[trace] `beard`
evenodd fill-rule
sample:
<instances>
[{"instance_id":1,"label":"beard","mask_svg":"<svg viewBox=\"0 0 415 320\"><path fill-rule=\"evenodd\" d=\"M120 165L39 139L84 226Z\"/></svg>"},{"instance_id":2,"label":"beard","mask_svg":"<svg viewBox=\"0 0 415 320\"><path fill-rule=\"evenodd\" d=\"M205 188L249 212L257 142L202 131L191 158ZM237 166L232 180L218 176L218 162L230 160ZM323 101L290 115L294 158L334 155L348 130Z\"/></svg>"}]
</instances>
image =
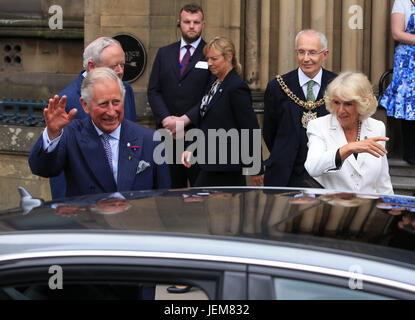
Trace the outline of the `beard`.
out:
<instances>
[{"instance_id":1,"label":"beard","mask_svg":"<svg viewBox=\"0 0 415 320\"><path fill-rule=\"evenodd\" d=\"M185 34L182 31L182 37L186 43L190 44L191 43L196 42L194 41L198 40L201 35L201 33L197 34L196 34L193 36L189 36Z\"/></svg>"}]
</instances>

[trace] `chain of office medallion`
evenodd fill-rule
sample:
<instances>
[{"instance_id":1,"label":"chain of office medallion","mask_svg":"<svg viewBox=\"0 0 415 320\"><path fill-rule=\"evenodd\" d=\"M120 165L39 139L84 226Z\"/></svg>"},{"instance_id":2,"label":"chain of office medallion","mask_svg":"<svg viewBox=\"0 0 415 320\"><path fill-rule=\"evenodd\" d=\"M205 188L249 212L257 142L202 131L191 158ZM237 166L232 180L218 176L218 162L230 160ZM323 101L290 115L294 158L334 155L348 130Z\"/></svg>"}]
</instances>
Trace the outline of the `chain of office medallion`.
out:
<instances>
[{"instance_id":1,"label":"chain of office medallion","mask_svg":"<svg viewBox=\"0 0 415 320\"><path fill-rule=\"evenodd\" d=\"M322 106L325 102L324 98L316 102L310 101L305 102L296 96L288 87L285 83L283 79L280 75L276 75L276 79L284 92L286 93L286 95L298 105L304 108L309 111L312 111L318 107Z\"/></svg>"}]
</instances>

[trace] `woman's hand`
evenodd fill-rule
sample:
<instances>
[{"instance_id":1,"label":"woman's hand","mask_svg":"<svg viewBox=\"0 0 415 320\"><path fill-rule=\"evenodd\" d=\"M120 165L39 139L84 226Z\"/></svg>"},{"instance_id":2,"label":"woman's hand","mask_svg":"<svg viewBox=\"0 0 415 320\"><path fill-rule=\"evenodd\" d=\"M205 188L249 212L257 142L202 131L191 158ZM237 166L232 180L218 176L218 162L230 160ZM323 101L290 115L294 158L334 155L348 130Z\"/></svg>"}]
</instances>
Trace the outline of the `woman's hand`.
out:
<instances>
[{"instance_id":1,"label":"woman's hand","mask_svg":"<svg viewBox=\"0 0 415 320\"><path fill-rule=\"evenodd\" d=\"M185 167L189 168L193 165L190 162L192 155L193 154L189 151L184 151L182 155L181 161L182 163Z\"/></svg>"},{"instance_id":2,"label":"woman's hand","mask_svg":"<svg viewBox=\"0 0 415 320\"><path fill-rule=\"evenodd\" d=\"M340 154L342 162L346 160L350 155L357 153L368 153L372 155L377 158L384 157L388 152L382 145L377 142L380 141L385 141L386 143L390 139L386 137L374 137L376 138L371 138L356 142L350 143L340 148Z\"/></svg>"},{"instance_id":3,"label":"woman's hand","mask_svg":"<svg viewBox=\"0 0 415 320\"><path fill-rule=\"evenodd\" d=\"M264 175L255 175L257 176L252 176L252 183L255 187L259 187L263 185L264 177Z\"/></svg>"}]
</instances>

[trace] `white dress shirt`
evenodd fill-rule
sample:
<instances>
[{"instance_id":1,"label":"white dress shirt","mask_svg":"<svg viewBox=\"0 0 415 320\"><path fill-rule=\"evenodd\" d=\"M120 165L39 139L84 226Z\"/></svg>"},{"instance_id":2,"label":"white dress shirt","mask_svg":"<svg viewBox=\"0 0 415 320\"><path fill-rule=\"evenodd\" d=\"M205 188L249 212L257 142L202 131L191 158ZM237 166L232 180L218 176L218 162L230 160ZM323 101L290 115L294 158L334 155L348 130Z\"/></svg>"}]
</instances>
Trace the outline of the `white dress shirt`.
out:
<instances>
[{"instance_id":1,"label":"white dress shirt","mask_svg":"<svg viewBox=\"0 0 415 320\"><path fill-rule=\"evenodd\" d=\"M312 79L310 78L306 75L304 73L301 69L302 68L298 68L298 72L300 87L302 87L304 94L305 97L307 97L308 81L313 80L315 83L313 89L313 91L315 99L317 99L318 95L319 94L322 82L322 77L323 71L321 68L318 74Z\"/></svg>"},{"instance_id":2,"label":"white dress shirt","mask_svg":"<svg viewBox=\"0 0 415 320\"><path fill-rule=\"evenodd\" d=\"M180 51L180 60L181 62L183 58L187 51L186 47L188 44L184 41L183 37L181 40ZM201 37L199 37L199 39L189 45L191 45L190 51L192 57L195 51L199 45L201 41Z\"/></svg>"}]
</instances>

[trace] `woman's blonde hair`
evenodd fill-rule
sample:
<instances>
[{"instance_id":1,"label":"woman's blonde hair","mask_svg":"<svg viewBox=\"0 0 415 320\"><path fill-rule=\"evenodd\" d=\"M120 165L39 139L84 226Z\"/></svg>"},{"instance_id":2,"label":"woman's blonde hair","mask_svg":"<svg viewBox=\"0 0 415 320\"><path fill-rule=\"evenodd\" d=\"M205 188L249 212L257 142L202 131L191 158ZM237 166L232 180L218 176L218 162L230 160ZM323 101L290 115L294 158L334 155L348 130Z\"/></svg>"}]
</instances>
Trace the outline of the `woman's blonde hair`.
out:
<instances>
[{"instance_id":1,"label":"woman's blonde hair","mask_svg":"<svg viewBox=\"0 0 415 320\"><path fill-rule=\"evenodd\" d=\"M324 98L325 100L327 110L334 115L335 111L332 102L335 96L344 101L355 101L357 106L357 111L359 114L359 120L365 120L375 113L377 108L377 101L374 95L372 86L366 75L358 72L343 72L331 82L328 87Z\"/></svg>"},{"instance_id":2,"label":"woman's blonde hair","mask_svg":"<svg viewBox=\"0 0 415 320\"><path fill-rule=\"evenodd\" d=\"M242 74L242 67L238 60L236 56L235 47L233 43L230 39L221 36L217 36L210 40L205 46L203 51L205 56L207 55L207 51L211 49L215 50L216 51L225 57L232 55L232 65L236 72L240 75Z\"/></svg>"}]
</instances>

